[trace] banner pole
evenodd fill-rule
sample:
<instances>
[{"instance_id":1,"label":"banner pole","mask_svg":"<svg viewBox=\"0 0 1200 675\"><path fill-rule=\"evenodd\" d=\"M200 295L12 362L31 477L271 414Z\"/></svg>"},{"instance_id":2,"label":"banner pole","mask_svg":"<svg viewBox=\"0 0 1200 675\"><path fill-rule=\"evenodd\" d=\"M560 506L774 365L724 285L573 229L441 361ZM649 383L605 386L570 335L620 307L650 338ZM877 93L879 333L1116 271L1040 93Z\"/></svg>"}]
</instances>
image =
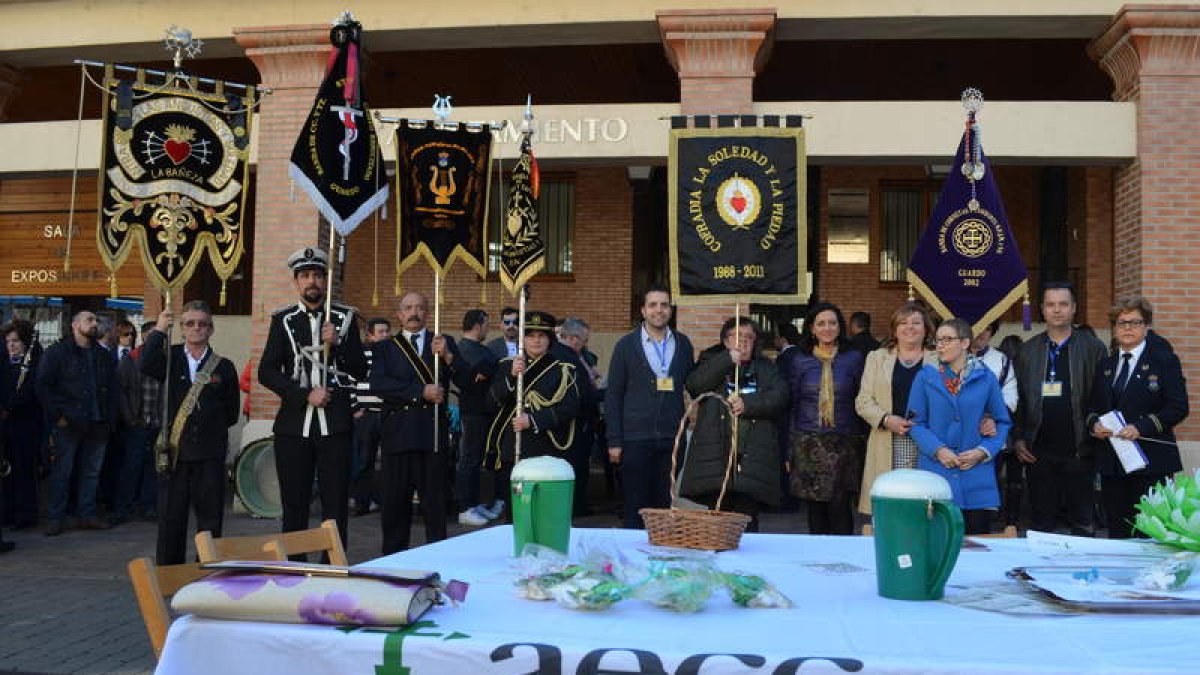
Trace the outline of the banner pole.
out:
<instances>
[{"instance_id":1,"label":"banner pole","mask_svg":"<svg viewBox=\"0 0 1200 675\"><path fill-rule=\"evenodd\" d=\"M335 250L337 232L335 227L330 223L329 247L328 245L329 264L326 276L326 286L324 316L324 323L331 323L331 319L334 271L337 262ZM331 380L329 373L329 359L331 351L331 343L323 341L322 350L322 377L327 387ZM323 331L323 324L321 330Z\"/></svg>"},{"instance_id":2,"label":"banner pole","mask_svg":"<svg viewBox=\"0 0 1200 675\"><path fill-rule=\"evenodd\" d=\"M157 451L156 458L156 471L161 474L172 468L169 443L171 425L169 415L169 388L171 380L171 336L174 320L166 328L164 352L166 356L163 392L161 396L162 410L162 423L159 437L154 445ZM164 311L171 311L172 292L169 286L164 292Z\"/></svg>"},{"instance_id":3,"label":"banner pole","mask_svg":"<svg viewBox=\"0 0 1200 675\"><path fill-rule=\"evenodd\" d=\"M440 335L441 277L439 271L434 269L435 282L434 295L434 336ZM435 403L434 410L434 441L433 450L436 455L440 449L440 404ZM433 365L434 385L440 384L439 371L441 357L433 354Z\"/></svg>"},{"instance_id":4,"label":"banner pole","mask_svg":"<svg viewBox=\"0 0 1200 675\"><path fill-rule=\"evenodd\" d=\"M739 423L740 417L731 412L732 420L732 440L730 448L729 466L733 463L737 451L738 443ZM734 340L740 354L745 347L741 344L740 327L740 301L736 301L735 306ZM735 367L733 383L733 390L729 400L740 398L740 359L734 363ZM723 484L715 506L715 511L720 511L725 493L726 480Z\"/></svg>"},{"instance_id":5,"label":"banner pole","mask_svg":"<svg viewBox=\"0 0 1200 675\"><path fill-rule=\"evenodd\" d=\"M518 357L524 358L523 350L526 314L526 287L524 284L520 287L519 294L518 348ZM517 375L515 416L523 415L524 372ZM521 446L522 432L516 431L515 436L514 453L514 463L519 462L521 457Z\"/></svg>"}]
</instances>

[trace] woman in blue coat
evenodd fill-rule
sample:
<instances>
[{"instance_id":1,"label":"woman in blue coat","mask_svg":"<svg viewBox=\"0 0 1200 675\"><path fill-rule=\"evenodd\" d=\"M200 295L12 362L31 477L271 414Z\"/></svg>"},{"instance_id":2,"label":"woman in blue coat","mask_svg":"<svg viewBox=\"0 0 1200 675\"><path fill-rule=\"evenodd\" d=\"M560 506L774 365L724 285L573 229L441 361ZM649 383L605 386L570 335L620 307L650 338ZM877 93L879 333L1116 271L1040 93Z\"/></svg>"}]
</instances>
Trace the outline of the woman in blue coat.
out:
<instances>
[{"instance_id":1,"label":"woman in blue coat","mask_svg":"<svg viewBox=\"0 0 1200 675\"><path fill-rule=\"evenodd\" d=\"M936 348L939 366L927 365L916 375L909 398L909 407L915 415L910 433L919 447L918 468L934 472L946 478L951 485L954 502L963 510L967 534L985 534L989 531L991 512L999 507L999 493L992 464L1001 449L1011 427L1011 420L996 376L985 366L969 357L968 349L973 336L970 325L958 318L944 322L936 331ZM980 424L986 415L994 420L997 433L986 437L980 434Z\"/></svg>"}]
</instances>

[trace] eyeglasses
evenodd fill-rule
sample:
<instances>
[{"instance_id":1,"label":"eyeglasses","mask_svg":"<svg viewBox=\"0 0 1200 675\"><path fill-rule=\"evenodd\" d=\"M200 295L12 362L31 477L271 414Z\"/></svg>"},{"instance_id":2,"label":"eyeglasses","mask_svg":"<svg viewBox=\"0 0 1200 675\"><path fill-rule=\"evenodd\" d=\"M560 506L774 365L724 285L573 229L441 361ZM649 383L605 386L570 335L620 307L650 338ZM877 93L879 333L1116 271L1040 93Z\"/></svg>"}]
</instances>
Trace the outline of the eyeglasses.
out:
<instances>
[{"instance_id":1,"label":"eyeglasses","mask_svg":"<svg viewBox=\"0 0 1200 675\"><path fill-rule=\"evenodd\" d=\"M962 337L948 337L942 336L935 339L936 344L941 345L948 345L952 343L957 340L962 340L967 339Z\"/></svg>"},{"instance_id":2,"label":"eyeglasses","mask_svg":"<svg viewBox=\"0 0 1200 675\"><path fill-rule=\"evenodd\" d=\"M505 325L516 325L518 324L518 320L516 319L502 319L502 323Z\"/></svg>"},{"instance_id":3,"label":"eyeglasses","mask_svg":"<svg viewBox=\"0 0 1200 675\"><path fill-rule=\"evenodd\" d=\"M188 328L208 328L212 326L212 324L210 321L200 320L188 320L183 322L183 325Z\"/></svg>"},{"instance_id":4,"label":"eyeglasses","mask_svg":"<svg viewBox=\"0 0 1200 675\"><path fill-rule=\"evenodd\" d=\"M1115 322L1115 326L1118 328L1143 328L1147 323L1143 320L1120 320Z\"/></svg>"}]
</instances>

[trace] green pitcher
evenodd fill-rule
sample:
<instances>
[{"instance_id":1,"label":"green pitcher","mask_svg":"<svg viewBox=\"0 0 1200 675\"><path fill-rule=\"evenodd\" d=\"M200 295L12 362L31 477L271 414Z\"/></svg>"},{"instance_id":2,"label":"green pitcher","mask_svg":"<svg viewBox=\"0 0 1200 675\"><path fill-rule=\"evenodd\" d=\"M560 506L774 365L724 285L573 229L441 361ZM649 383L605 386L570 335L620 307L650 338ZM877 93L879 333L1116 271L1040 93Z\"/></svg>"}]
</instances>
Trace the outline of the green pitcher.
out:
<instances>
[{"instance_id":1,"label":"green pitcher","mask_svg":"<svg viewBox=\"0 0 1200 675\"><path fill-rule=\"evenodd\" d=\"M568 553L573 502L574 472L567 460L549 456L541 456L522 460L515 465L510 478L514 547L514 555L519 556L527 544L534 543L552 548L564 553Z\"/></svg>"},{"instance_id":2,"label":"green pitcher","mask_svg":"<svg viewBox=\"0 0 1200 675\"><path fill-rule=\"evenodd\" d=\"M964 529L962 513L952 501L951 487L943 477L931 472L912 469L898 469L878 476L871 489L871 495L878 592L882 597L905 600L936 600L943 597L945 584L953 569L960 551Z\"/></svg>"}]
</instances>

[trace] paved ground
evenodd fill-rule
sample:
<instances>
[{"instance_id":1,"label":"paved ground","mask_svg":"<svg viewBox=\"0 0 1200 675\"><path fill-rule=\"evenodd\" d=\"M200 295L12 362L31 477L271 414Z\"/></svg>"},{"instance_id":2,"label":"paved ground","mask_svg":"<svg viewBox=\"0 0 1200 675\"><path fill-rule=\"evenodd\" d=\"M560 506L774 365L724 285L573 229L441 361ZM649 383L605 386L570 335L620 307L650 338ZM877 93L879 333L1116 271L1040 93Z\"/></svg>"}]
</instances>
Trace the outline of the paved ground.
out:
<instances>
[{"instance_id":1,"label":"paved ground","mask_svg":"<svg viewBox=\"0 0 1200 675\"><path fill-rule=\"evenodd\" d=\"M4 532L5 539L17 542L17 551L0 556L0 673L24 673L139 674L153 672L154 658L124 567L129 560L143 556L153 557L156 525L144 522L131 522L106 532L68 530L62 537L46 538L40 530ZM379 556L381 540L378 513L351 519L348 556L353 564ZM231 513L226 520L226 536L278 532L278 521L258 519ZM600 490L592 502L599 505L596 515L576 520L577 525L588 527L617 527L616 501ZM761 530L771 532L798 532L804 528L799 513L764 514ZM452 521L449 535L459 535L467 529ZM423 529L414 523L414 543L423 541Z\"/></svg>"}]
</instances>

